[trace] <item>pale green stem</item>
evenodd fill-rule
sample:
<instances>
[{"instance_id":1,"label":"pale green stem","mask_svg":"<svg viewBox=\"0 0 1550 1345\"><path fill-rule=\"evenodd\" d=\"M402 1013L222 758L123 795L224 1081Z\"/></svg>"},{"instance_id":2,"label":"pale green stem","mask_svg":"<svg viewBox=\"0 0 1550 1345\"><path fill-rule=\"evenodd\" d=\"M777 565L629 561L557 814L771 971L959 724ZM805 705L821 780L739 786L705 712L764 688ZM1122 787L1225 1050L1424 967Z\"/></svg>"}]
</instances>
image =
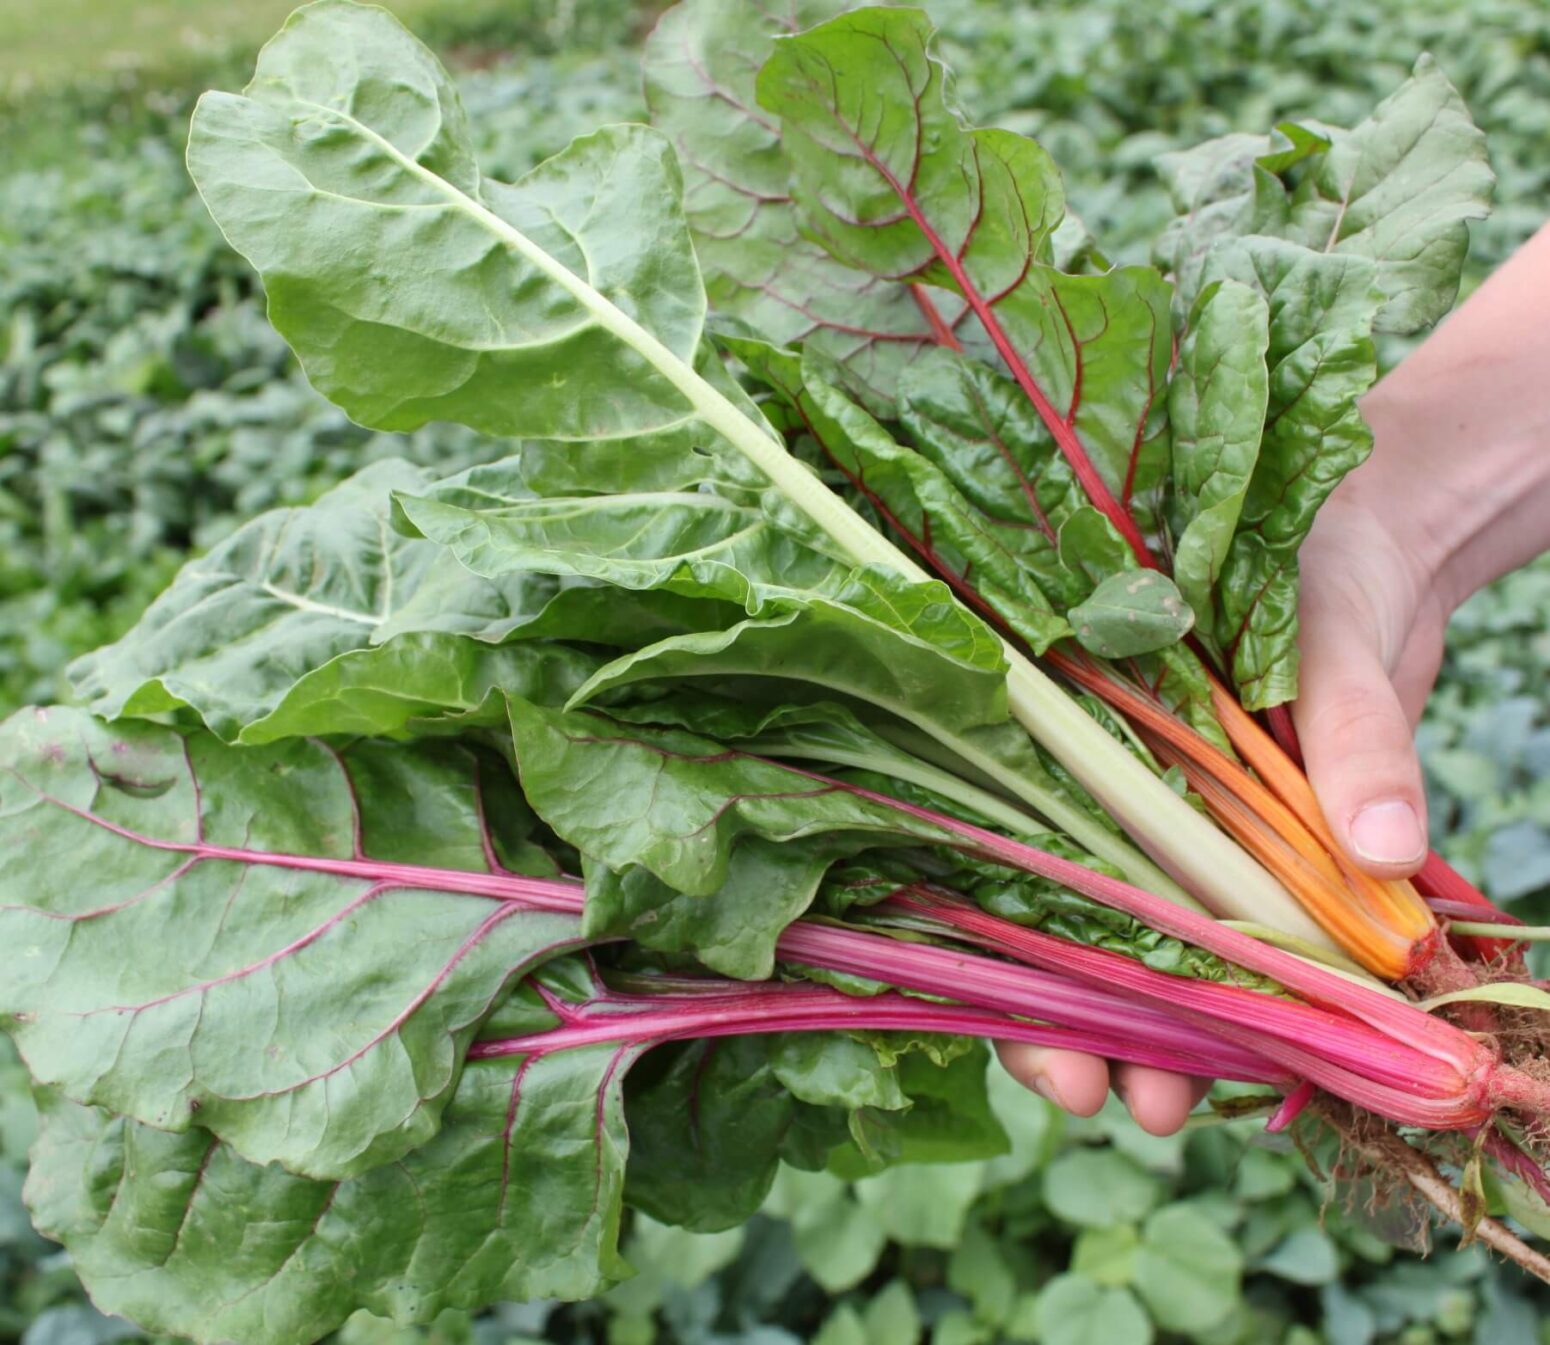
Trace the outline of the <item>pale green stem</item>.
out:
<instances>
[{"instance_id":1,"label":"pale green stem","mask_svg":"<svg viewBox=\"0 0 1550 1345\"><path fill-rule=\"evenodd\" d=\"M1136 848L1080 808L1017 773L1009 772L992 758L981 754L973 743L926 723L916 724L980 772L994 772L1005 787L1098 858L1115 865L1129 882L1195 910L1207 910L1179 882ZM1107 732L1078 709L1083 719L1112 743ZM1030 732L1059 758L1060 754L1024 721ZM1120 748L1127 761L1140 765ZM1141 767L1149 779L1156 779Z\"/></svg>"},{"instance_id":2,"label":"pale green stem","mask_svg":"<svg viewBox=\"0 0 1550 1345\"><path fill-rule=\"evenodd\" d=\"M1339 951L1322 945L1314 945L1264 925L1253 922L1227 919L1220 923L1345 977L1369 990L1377 990L1403 1002L1406 997L1386 983L1379 980Z\"/></svg>"},{"instance_id":3,"label":"pale green stem","mask_svg":"<svg viewBox=\"0 0 1550 1345\"><path fill-rule=\"evenodd\" d=\"M1457 921L1452 919L1447 926L1450 933L1462 935L1488 937L1511 941L1550 941L1550 926L1532 926L1492 922Z\"/></svg>"}]
</instances>

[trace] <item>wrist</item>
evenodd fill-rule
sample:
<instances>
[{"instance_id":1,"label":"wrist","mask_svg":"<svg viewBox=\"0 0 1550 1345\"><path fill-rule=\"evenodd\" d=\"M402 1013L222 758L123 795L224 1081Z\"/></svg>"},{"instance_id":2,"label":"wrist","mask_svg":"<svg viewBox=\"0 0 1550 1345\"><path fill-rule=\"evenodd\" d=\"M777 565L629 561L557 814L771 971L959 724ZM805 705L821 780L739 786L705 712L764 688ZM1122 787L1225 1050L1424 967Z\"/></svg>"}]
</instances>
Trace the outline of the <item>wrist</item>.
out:
<instances>
[{"instance_id":1,"label":"wrist","mask_svg":"<svg viewBox=\"0 0 1550 1345\"><path fill-rule=\"evenodd\" d=\"M1432 586L1449 612L1481 587L1550 547L1550 389L1502 388L1497 370L1477 366L1441 371L1409 368L1408 361L1371 391L1361 408L1375 436L1371 459L1348 479L1353 494L1385 520L1423 582Z\"/></svg>"}]
</instances>

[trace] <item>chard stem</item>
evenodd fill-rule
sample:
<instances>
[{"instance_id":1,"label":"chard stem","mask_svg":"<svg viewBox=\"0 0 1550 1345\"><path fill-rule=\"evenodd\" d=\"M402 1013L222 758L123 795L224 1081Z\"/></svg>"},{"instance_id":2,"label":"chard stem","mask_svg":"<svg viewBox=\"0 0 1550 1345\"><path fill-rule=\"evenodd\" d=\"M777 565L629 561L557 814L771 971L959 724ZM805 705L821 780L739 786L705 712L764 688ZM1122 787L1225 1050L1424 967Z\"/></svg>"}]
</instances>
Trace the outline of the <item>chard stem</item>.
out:
<instances>
[{"instance_id":1,"label":"chard stem","mask_svg":"<svg viewBox=\"0 0 1550 1345\"><path fill-rule=\"evenodd\" d=\"M1496 921L1464 921L1454 920L1449 922L1448 927L1450 933L1473 936L1486 936L1509 942L1522 941L1530 942L1550 941L1550 926L1537 926L1519 925Z\"/></svg>"}]
</instances>

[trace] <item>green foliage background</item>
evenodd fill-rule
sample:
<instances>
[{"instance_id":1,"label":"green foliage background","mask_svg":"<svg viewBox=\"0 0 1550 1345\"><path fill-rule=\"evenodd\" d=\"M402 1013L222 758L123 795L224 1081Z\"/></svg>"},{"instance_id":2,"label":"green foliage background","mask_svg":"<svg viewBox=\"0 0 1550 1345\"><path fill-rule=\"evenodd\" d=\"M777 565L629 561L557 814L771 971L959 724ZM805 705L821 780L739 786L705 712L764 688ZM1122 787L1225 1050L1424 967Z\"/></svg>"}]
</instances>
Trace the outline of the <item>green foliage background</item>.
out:
<instances>
[{"instance_id":1,"label":"green foliage background","mask_svg":"<svg viewBox=\"0 0 1550 1345\"><path fill-rule=\"evenodd\" d=\"M1241 1122L1154 1141L1131 1127L1117 1105L1092 1122L1069 1122L1006 1084L995 1099L1016 1141L1012 1154L985 1163L895 1170L850 1186L824 1174L785 1173L761 1217L742 1231L701 1237L636 1220L626 1247L642 1274L595 1304L521 1306L412 1332L358 1317L339 1336L348 1345L529 1341L877 1345L1039 1340L1051 1345L1143 1345L1152 1340L1309 1345L1550 1342L1550 1297L1491 1267L1477 1248L1414 1260L1384 1240L1415 1236L1404 1210L1329 1209L1304 1162ZM0 180L0 708L63 698L66 661L122 632L189 552L206 549L244 518L276 504L305 502L368 461L393 454L449 468L495 450L464 431L434 426L407 439L361 431L309 389L267 322L250 273L220 242L180 162L190 91L208 82L239 82L249 36L214 22L192 48L174 25L143 40L166 43L132 74L79 60L51 85L4 74L0 126L11 166ZM1545 218L1550 182L1550 9L1513 0L1175 0L1158 7L1113 0L1051 0L1035 9L980 0L933 0L966 101L981 118L1039 136L1065 169L1072 202L1115 257L1137 260L1168 209L1149 165L1158 151L1296 115L1351 122L1401 79L1420 50L1433 50L1487 131L1500 182L1498 211L1474 236L1470 276L1477 281ZM1540 563L1477 597L1455 618L1445 675L1422 733L1438 843L1456 863L1536 924L1550 918L1550 565ZM620 0L461 5L414 0L405 15L466 67L464 90L492 172L511 177L597 123L640 116L634 48L652 8ZM18 1199L32 1120L22 1070L0 1054L0 1341L70 1345L140 1338L85 1305L65 1257L32 1234ZM186 23L221 6L166 6Z\"/></svg>"}]
</instances>

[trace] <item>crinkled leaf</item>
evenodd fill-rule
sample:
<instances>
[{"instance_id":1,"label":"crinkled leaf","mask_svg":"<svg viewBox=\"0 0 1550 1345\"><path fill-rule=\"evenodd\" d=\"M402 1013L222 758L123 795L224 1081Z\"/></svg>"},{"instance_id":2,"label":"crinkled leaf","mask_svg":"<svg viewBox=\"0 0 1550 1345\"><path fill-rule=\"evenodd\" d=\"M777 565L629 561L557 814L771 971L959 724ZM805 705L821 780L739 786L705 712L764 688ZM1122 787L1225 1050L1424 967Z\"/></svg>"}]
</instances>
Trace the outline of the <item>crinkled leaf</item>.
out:
<instances>
[{"instance_id":1,"label":"crinkled leaf","mask_svg":"<svg viewBox=\"0 0 1550 1345\"><path fill-rule=\"evenodd\" d=\"M1459 94L1430 55L1421 56L1411 77L1355 129L1328 131L1329 149L1314 160L1293 191L1284 236L1320 250L1369 258L1376 263L1376 282L1384 297L1375 322L1379 331L1412 332L1436 322L1453 305L1469 238L1467 221L1485 217L1494 181L1483 134L1474 124Z\"/></svg>"},{"instance_id":2,"label":"crinkled leaf","mask_svg":"<svg viewBox=\"0 0 1550 1345\"><path fill-rule=\"evenodd\" d=\"M987 366L941 350L913 365L900 382L900 415L914 447L943 471L1027 572L1031 573L1057 610L1063 611L1085 594L1070 588L1070 575L1058 558L1057 538L1064 521L1087 501L1067 462L1057 450L1033 408L1012 379Z\"/></svg>"},{"instance_id":3,"label":"crinkled leaf","mask_svg":"<svg viewBox=\"0 0 1550 1345\"><path fill-rule=\"evenodd\" d=\"M1168 405L1172 436L1171 524L1174 535L1172 575L1207 639L1214 630L1214 590L1231 545L1258 455L1269 397L1267 357L1270 312L1261 293L1235 281L1226 281L1202 294L1180 346L1176 371L1169 385Z\"/></svg>"},{"instance_id":4,"label":"crinkled leaf","mask_svg":"<svg viewBox=\"0 0 1550 1345\"><path fill-rule=\"evenodd\" d=\"M1194 624L1194 614L1171 579L1156 570L1139 570L1110 576L1099 583L1084 601L1071 609L1067 615L1077 640L1089 651L1105 658L1121 659L1153 652L1178 642Z\"/></svg>"},{"instance_id":5,"label":"crinkled leaf","mask_svg":"<svg viewBox=\"0 0 1550 1345\"><path fill-rule=\"evenodd\" d=\"M692 361L704 320L704 293L682 207L679 171L667 141L643 126L614 127L585 137L511 187L480 176L457 92L433 55L384 10L325 0L298 12L265 49L245 94L206 93L195 112L189 146L189 169L224 234L265 279L271 321L298 353L311 381L359 422L383 429L411 429L431 419L453 419L489 433L579 439L638 432L680 422L689 411L682 392L609 322L613 309L627 314L681 361Z\"/></svg>"},{"instance_id":6,"label":"crinkled leaf","mask_svg":"<svg viewBox=\"0 0 1550 1345\"><path fill-rule=\"evenodd\" d=\"M432 480L423 470L392 460L366 469L307 507L263 513L203 556L190 561L134 628L118 642L83 658L72 669L78 689L94 710L109 717L151 715L186 706L226 740L254 744L310 734L399 734L425 718L470 715L490 707L492 688L508 687L532 698L564 700L596 667L595 657L559 645L495 648L500 640L545 635L653 639L685 628L681 614L691 606L667 593L627 603L610 586L531 573L480 578L431 542L401 535L390 526L392 492L427 489Z\"/></svg>"},{"instance_id":7,"label":"crinkled leaf","mask_svg":"<svg viewBox=\"0 0 1550 1345\"><path fill-rule=\"evenodd\" d=\"M965 1042L963 1050L950 1053L943 1059L932 1059L941 1049L935 1042L906 1038L893 1048L901 1051L896 1070L898 1083L909 1103L908 1110L893 1110L874 1115L875 1125L866 1148L842 1148L829 1155L828 1169L853 1180L876 1171L885 1164L956 1164L990 1159L1006 1153L1010 1147L1006 1132L990 1104L987 1086L988 1049L981 1041Z\"/></svg>"},{"instance_id":8,"label":"crinkled leaf","mask_svg":"<svg viewBox=\"0 0 1550 1345\"><path fill-rule=\"evenodd\" d=\"M1034 141L1004 130L970 130L947 98L946 68L930 53L931 23L920 10L871 8L844 15L799 35L781 39L756 81L760 105L781 118L782 141L793 170L793 192L807 229L839 260L877 275L946 286L978 306L978 315L993 324L995 345L1048 420L1064 422L1115 499L1138 512L1147 528L1166 466L1166 442L1150 415L1165 382L1170 352L1169 285L1150 267L1117 268L1100 275L1066 276L1052 268L1052 235L1064 212L1064 194L1053 161Z\"/></svg>"},{"instance_id":9,"label":"crinkled leaf","mask_svg":"<svg viewBox=\"0 0 1550 1345\"><path fill-rule=\"evenodd\" d=\"M1089 504L1081 504L1070 512L1060 528L1056 540L1059 559L1069 576L1068 589L1084 598L1088 596L1104 581L1137 569L1137 561L1117 529L1098 509Z\"/></svg>"},{"instance_id":10,"label":"crinkled leaf","mask_svg":"<svg viewBox=\"0 0 1550 1345\"><path fill-rule=\"evenodd\" d=\"M773 522L758 504L698 488L531 499L519 479L508 495L499 494L496 469L488 469L477 502L460 492L399 500L405 516L419 532L446 546L477 575L502 576L527 570L589 578L636 591L656 591L738 605L755 619L657 642L606 667L582 694L645 677L731 673L751 658L765 671L847 691L899 712L927 713L953 727L987 723L1005 716L1001 643L983 623L952 602L943 584L905 579L875 567L853 568L805 545Z\"/></svg>"},{"instance_id":11,"label":"crinkled leaf","mask_svg":"<svg viewBox=\"0 0 1550 1345\"><path fill-rule=\"evenodd\" d=\"M995 791L1016 782L1057 803L1064 814L1078 817L1111 836L1115 825L1075 780L1012 722L986 726L954 735L952 751L918 729L871 715L869 706L851 707L823 700L792 704L752 693L764 683L740 678L724 690L746 692L748 699L703 695L698 687L635 705L609 705L609 715L631 721L678 725L761 755L801 761L814 760L880 777L881 791L903 797L903 790L916 789L924 806L942 808L944 795L953 794L952 813L1030 839L1042 847L1075 856L1083 853L1064 834L1040 830L1038 818L1019 808L1020 817L998 809L996 817L980 814L962 793L948 788L944 773ZM1100 705L1095 716L1102 720L1110 713Z\"/></svg>"},{"instance_id":12,"label":"crinkled leaf","mask_svg":"<svg viewBox=\"0 0 1550 1345\"><path fill-rule=\"evenodd\" d=\"M21 711L0 730L0 832L7 855L0 933L11 955L0 1007L37 1080L165 1130L183 1132L196 1120L250 1159L320 1176L352 1175L399 1157L432 1137L457 1081L463 1049L510 979L580 939L579 920L458 893L458 878L489 871L494 858L552 873L552 863L520 834L532 817L520 803L480 812L480 764L464 748L429 744L416 748L361 743L340 756L312 741L241 750L148 724L104 725L74 710Z\"/></svg>"},{"instance_id":13,"label":"crinkled leaf","mask_svg":"<svg viewBox=\"0 0 1550 1345\"><path fill-rule=\"evenodd\" d=\"M947 294L931 297L839 262L802 234L790 196L778 129L755 103L755 78L780 37L828 19L846 8L840 0L802 0L782 10L710 0L687 0L664 13L644 48L645 92L653 123L671 138L684 174L684 209L694 235L708 293L718 312L739 320L779 346L799 341L843 363L865 392L868 405L882 415L891 407L900 370L934 346L939 329L964 331L973 322L962 299Z\"/></svg>"},{"instance_id":14,"label":"crinkled leaf","mask_svg":"<svg viewBox=\"0 0 1550 1345\"><path fill-rule=\"evenodd\" d=\"M779 591L831 593L845 585L849 569L778 531L758 507L705 491L683 490L486 501L474 509L435 498L400 497L401 512L419 533L449 548L475 574L494 576L531 571L575 574L636 590L664 588L684 595L736 602L756 610Z\"/></svg>"},{"instance_id":15,"label":"crinkled leaf","mask_svg":"<svg viewBox=\"0 0 1550 1345\"><path fill-rule=\"evenodd\" d=\"M798 611L740 622L728 629L670 638L604 665L573 697L572 704L582 704L613 688L647 680L685 677L782 676L845 695L945 733L972 736L987 727L1005 726L1005 676L982 666L991 658L999 659L1000 648L977 643L989 631L952 602L945 588L932 585L901 586L891 575L872 569L856 570L836 601L813 599ZM939 630L956 648L933 643L926 635ZM901 639L901 626L911 635Z\"/></svg>"},{"instance_id":16,"label":"crinkled leaf","mask_svg":"<svg viewBox=\"0 0 1550 1345\"><path fill-rule=\"evenodd\" d=\"M868 1106L890 1111L902 1110L911 1105L894 1068L868 1043L850 1036L824 1033L788 1033L772 1045L771 1062L775 1076L798 1099L810 1105L841 1107L850 1110Z\"/></svg>"},{"instance_id":17,"label":"crinkled leaf","mask_svg":"<svg viewBox=\"0 0 1550 1345\"><path fill-rule=\"evenodd\" d=\"M630 1151L628 1202L667 1223L702 1232L712 1232L742 1224L758 1210L770 1188L798 1104L774 1073L768 1043L763 1037L695 1041L653 1052L629 1081Z\"/></svg>"},{"instance_id":18,"label":"crinkled leaf","mask_svg":"<svg viewBox=\"0 0 1550 1345\"><path fill-rule=\"evenodd\" d=\"M1235 536L1220 578L1216 638L1228 658L1245 707L1258 710L1291 699L1296 693L1297 551L1318 509L1341 479L1370 453L1372 437L1361 416L1357 402L1377 377L1371 325L1378 305L1374 262L1358 255L1322 253L1275 239L1249 236L1216 251L1207 278L1232 278L1263 293L1270 309L1268 421Z\"/></svg>"},{"instance_id":19,"label":"crinkled leaf","mask_svg":"<svg viewBox=\"0 0 1550 1345\"><path fill-rule=\"evenodd\" d=\"M902 836L941 841L945 834L850 792L681 730L618 723L589 712L559 712L512 700L511 718L523 788L533 807L558 834L586 854L620 871L642 866L681 893L711 901L727 880L732 849L745 835L780 843L834 836L851 837L856 847L894 842Z\"/></svg>"},{"instance_id":20,"label":"crinkled leaf","mask_svg":"<svg viewBox=\"0 0 1550 1345\"><path fill-rule=\"evenodd\" d=\"M1382 295L1376 330L1409 333L1436 322L1453 303L1468 243L1468 221L1485 217L1494 181L1481 132L1471 120L1459 94L1429 55L1422 55L1410 77L1355 129L1282 123L1269 138L1236 133L1163 157L1160 166L1180 215L1165 231L1156 249L1191 303L1210 253L1235 235L1272 235L1320 251L1367 257L1376 263L1375 282Z\"/></svg>"},{"instance_id":21,"label":"crinkled leaf","mask_svg":"<svg viewBox=\"0 0 1550 1345\"><path fill-rule=\"evenodd\" d=\"M674 953L691 953L706 966L727 976L750 980L766 978L774 971L775 945L784 928L811 906L824 875L836 857L850 853L858 846L854 837L818 837L800 846L777 844L754 836L741 841L728 857L725 878L712 895L684 894L642 866L614 870L603 864L588 863L584 930L591 939L627 937L647 948Z\"/></svg>"},{"instance_id":22,"label":"crinkled leaf","mask_svg":"<svg viewBox=\"0 0 1550 1345\"><path fill-rule=\"evenodd\" d=\"M1035 574L1021 564L1019 540L1007 529L998 529L963 496L947 475L929 459L899 442L845 392L839 367L809 350L799 355L747 340L727 343L744 364L785 398L818 446L856 491L885 518L892 533L901 534L938 574L949 573L971 597L975 595L1039 653L1067 633L1066 623L1055 613Z\"/></svg>"},{"instance_id":23,"label":"crinkled leaf","mask_svg":"<svg viewBox=\"0 0 1550 1345\"><path fill-rule=\"evenodd\" d=\"M1203 267L1211 251L1222 242L1242 234L1271 231L1271 221L1285 219L1285 189L1278 177L1329 147L1329 140L1316 131L1296 123L1282 122L1268 136L1241 132L1213 138L1193 147L1160 155L1157 166L1179 215L1163 230L1153 249L1159 261L1173 277L1186 312L1198 298Z\"/></svg>"},{"instance_id":24,"label":"crinkled leaf","mask_svg":"<svg viewBox=\"0 0 1550 1345\"><path fill-rule=\"evenodd\" d=\"M68 1246L73 1264L99 1305L156 1331L207 1341L263 1341L270 1345L307 1345L361 1309L405 1323L428 1323L446 1309L475 1309L508 1299L588 1298L629 1272L616 1250L627 1145L621 1094L624 1077L618 1046L606 1043L528 1058L475 1062L466 1067L439 1133L401 1159L341 1181L319 1181L250 1163L201 1128L169 1133L47 1094L26 1195L40 1229Z\"/></svg>"}]
</instances>

